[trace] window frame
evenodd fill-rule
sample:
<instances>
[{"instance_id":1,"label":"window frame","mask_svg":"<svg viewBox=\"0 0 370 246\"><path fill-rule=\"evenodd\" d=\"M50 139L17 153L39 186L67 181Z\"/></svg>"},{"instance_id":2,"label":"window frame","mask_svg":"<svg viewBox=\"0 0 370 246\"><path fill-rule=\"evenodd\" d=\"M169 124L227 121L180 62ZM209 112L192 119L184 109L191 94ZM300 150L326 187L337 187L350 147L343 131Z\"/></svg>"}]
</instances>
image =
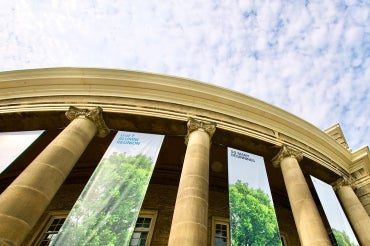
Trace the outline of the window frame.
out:
<instances>
[{"instance_id":1,"label":"window frame","mask_svg":"<svg viewBox=\"0 0 370 246\"><path fill-rule=\"evenodd\" d=\"M29 245L35 245L39 246L42 241L47 233L48 230L55 218L56 219L67 218L68 215L70 211L68 210L54 210L52 211L48 211L47 214L40 224L39 228L34 234L34 236Z\"/></svg>"},{"instance_id":2,"label":"window frame","mask_svg":"<svg viewBox=\"0 0 370 246\"><path fill-rule=\"evenodd\" d=\"M56 219L67 218L67 217L70 212L69 210L55 210L53 211L48 211L46 215L40 224L39 229L35 232L33 237L28 245L40 245L53 221ZM147 218L151 218L151 222L149 227L148 234L145 246L150 246L158 213L158 211L156 210L152 210L144 209L139 212L138 218L140 217ZM135 232L135 227L134 230Z\"/></svg>"},{"instance_id":3,"label":"window frame","mask_svg":"<svg viewBox=\"0 0 370 246\"><path fill-rule=\"evenodd\" d=\"M158 212L157 210L152 210L144 209L140 211L137 219L142 218L151 218L151 220L150 224L146 241L145 246L150 246L154 230ZM135 222L135 227L133 231L133 235L135 231L142 232L144 231L142 230L135 230L136 228L136 224ZM131 244L131 241L132 237L131 237L130 242ZM146 230L145 231L146 233Z\"/></svg>"},{"instance_id":4,"label":"window frame","mask_svg":"<svg viewBox=\"0 0 370 246\"><path fill-rule=\"evenodd\" d=\"M213 246L215 245L216 231L216 226L217 224L226 225L227 229L227 246L230 246L231 244L230 226L230 222L229 218L213 216L212 219L212 230L211 241L211 245Z\"/></svg>"},{"instance_id":5,"label":"window frame","mask_svg":"<svg viewBox=\"0 0 370 246\"><path fill-rule=\"evenodd\" d=\"M280 236L282 244L282 246L288 246L289 245L288 240L288 238L286 234L281 232L280 231Z\"/></svg>"}]
</instances>

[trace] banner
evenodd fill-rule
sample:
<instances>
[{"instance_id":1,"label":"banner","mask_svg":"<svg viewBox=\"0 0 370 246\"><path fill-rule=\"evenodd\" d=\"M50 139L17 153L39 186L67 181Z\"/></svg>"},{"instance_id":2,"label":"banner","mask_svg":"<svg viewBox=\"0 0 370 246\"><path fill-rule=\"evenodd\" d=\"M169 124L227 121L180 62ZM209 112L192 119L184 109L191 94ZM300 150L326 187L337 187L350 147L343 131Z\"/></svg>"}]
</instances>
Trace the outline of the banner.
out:
<instances>
[{"instance_id":1,"label":"banner","mask_svg":"<svg viewBox=\"0 0 370 246\"><path fill-rule=\"evenodd\" d=\"M282 245L277 221L264 162L263 157L231 148L228 148L228 166L230 218L231 242L231 246L252 246L267 245L271 246L278 245Z\"/></svg>"},{"instance_id":2,"label":"banner","mask_svg":"<svg viewBox=\"0 0 370 246\"><path fill-rule=\"evenodd\" d=\"M318 196L327 218L335 239L338 245L349 246L358 246L359 244L343 210L338 200L332 187L328 184L312 176L310 176Z\"/></svg>"},{"instance_id":3,"label":"banner","mask_svg":"<svg viewBox=\"0 0 370 246\"><path fill-rule=\"evenodd\" d=\"M119 131L116 135L74 206L62 227L58 235L51 245L76 245L80 246L87 245L121 245L128 245L133 232L152 173L163 141L164 136L158 135Z\"/></svg>"}]
</instances>

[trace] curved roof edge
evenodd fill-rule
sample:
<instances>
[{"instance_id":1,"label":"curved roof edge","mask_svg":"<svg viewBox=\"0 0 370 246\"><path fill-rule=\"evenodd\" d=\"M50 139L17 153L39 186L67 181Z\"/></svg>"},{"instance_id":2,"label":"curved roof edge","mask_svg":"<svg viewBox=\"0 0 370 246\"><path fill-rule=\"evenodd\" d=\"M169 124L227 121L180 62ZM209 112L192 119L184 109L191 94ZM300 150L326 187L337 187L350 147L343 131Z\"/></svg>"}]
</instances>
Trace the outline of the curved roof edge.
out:
<instances>
[{"instance_id":1,"label":"curved roof edge","mask_svg":"<svg viewBox=\"0 0 370 246\"><path fill-rule=\"evenodd\" d=\"M303 152L305 156L341 175L349 175L354 158L353 154L338 143L327 134L311 124L286 111L254 98L231 90L208 84L182 78L141 72L107 69L85 68L48 68L42 69L20 70L0 73L0 113L36 111L65 111L71 104L83 107L102 106L105 111L109 112L141 114L146 115L186 121L188 117L203 119L217 123L217 127L233 132L247 135L279 146L285 144Z\"/></svg>"}]
</instances>

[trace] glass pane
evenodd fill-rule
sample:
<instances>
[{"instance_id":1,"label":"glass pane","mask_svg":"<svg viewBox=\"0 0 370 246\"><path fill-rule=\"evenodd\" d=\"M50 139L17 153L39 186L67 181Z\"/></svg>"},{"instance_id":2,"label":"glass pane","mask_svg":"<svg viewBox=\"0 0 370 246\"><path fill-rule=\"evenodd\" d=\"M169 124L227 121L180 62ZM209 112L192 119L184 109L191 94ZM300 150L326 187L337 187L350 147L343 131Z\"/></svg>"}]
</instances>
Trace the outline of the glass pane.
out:
<instances>
[{"instance_id":1,"label":"glass pane","mask_svg":"<svg viewBox=\"0 0 370 246\"><path fill-rule=\"evenodd\" d=\"M131 239L130 246L141 246L141 245L145 246L146 241L148 234L147 232L134 232L132 237Z\"/></svg>"},{"instance_id":2,"label":"glass pane","mask_svg":"<svg viewBox=\"0 0 370 246\"><path fill-rule=\"evenodd\" d=\"M132 236L132 239L136 239L140 238L141 234L140 232L134 232Z\"/></svg>"},{"instance_id":3,"label":"glass pane","mask_svg":"<svg viewBox=\"0 0 370 246\"><path fill-rule=\"evenodd\" d=\"M139 245L139 240L141 239L136 239L132 238L130 244L130 246L135 246Z\"/></svg>"},{"instance_id":4,"label":"glass pane","mask_svg":"<svg viewBox=\"0 0 370 246\"><path fill-rule=\"evenodd\" d=\"M144 232L140 234L142 235L139 237L143 240L146 240L148 235L148 232Z\"/></svg>"},{"instance_id":5,"label":"glass pane","mask_svg":"<svg viewBox=\"0 0 370 246\"><path fill-rule=\"evenodd\" d=\"M149 228L150 227L151 219L152 218L145 218L143 225L144 228Z\"/></svg>"},{"instance_id":6,"label":"glass pane","mask_svg":"<svg viewBox=\"0 0 370 246\"><path fill-rule=\"evenodd\" d=\"M141 241L140 239L140 246L145 246L146 242L146 239L142 239Z\"/></svg>"},{"instance_id":7,"label":"glass pane","mask_svg":"<svg viewBox=\"0 0 370 246\"><path fill-rule=\"evenodd\" d=\"M137 221L137 227L141 227L142 223L143 225L144 218L140 217L139 217Z\"/></svg>"},{"instance_id":8,"label":"glass pane","mask_svg":"<svg viewBox=\"0 0 370 246\"><path fill-rule=\"evenodd\" d=\"M227 240L224 238L216 238L215 241L215 246L227 246Z\"/></svg>"},{"instance_id":9,"label":"glass pane","mask_svg":"<svg viewBox=\"0 0 370 246\"><path fill-rule=\"evenodd\" d=\"M227 225L223 224L216 224L216 226L215 235L219 237L227 237L228 233L227 232Z\"/></svg>"}]
</instances>

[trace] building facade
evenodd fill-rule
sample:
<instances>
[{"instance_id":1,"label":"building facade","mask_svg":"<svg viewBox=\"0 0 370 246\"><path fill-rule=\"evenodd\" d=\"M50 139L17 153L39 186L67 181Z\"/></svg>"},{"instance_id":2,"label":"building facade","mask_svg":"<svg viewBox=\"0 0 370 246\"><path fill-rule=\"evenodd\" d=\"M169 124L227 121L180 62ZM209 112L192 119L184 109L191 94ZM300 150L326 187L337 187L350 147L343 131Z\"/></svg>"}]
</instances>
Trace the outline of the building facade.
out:
<instances>
[{"instance_id":1,"label":"building facade","mask_svg":"<svg viewBox=\"0 0 370 246\"><path fill-rule=\"evenodd\" d=\"M281 238L283 245L332 245L331 236L332 231L310 177L315 177L332 186L350 223L360 245L370 245L370 154L367 146L354 151L349 149L339 125L335 125L324 132L290 113L251 97L219 87L180 78L139 72L102 69L59 68L4 72L0 74L0 128L1 132L44 130L41 136L0 175L0 245L48 245L50 238L54 237L77 200L117 132L123 131L164 135L164 139L141 207L135 230L131 239L132 245L230 245L230 215L228 172L228 147L233 148L263 157ZM146 244L134 244L145 234ZM216 244L221 241L227 244Z\"/></svg>"}]
</instances>

